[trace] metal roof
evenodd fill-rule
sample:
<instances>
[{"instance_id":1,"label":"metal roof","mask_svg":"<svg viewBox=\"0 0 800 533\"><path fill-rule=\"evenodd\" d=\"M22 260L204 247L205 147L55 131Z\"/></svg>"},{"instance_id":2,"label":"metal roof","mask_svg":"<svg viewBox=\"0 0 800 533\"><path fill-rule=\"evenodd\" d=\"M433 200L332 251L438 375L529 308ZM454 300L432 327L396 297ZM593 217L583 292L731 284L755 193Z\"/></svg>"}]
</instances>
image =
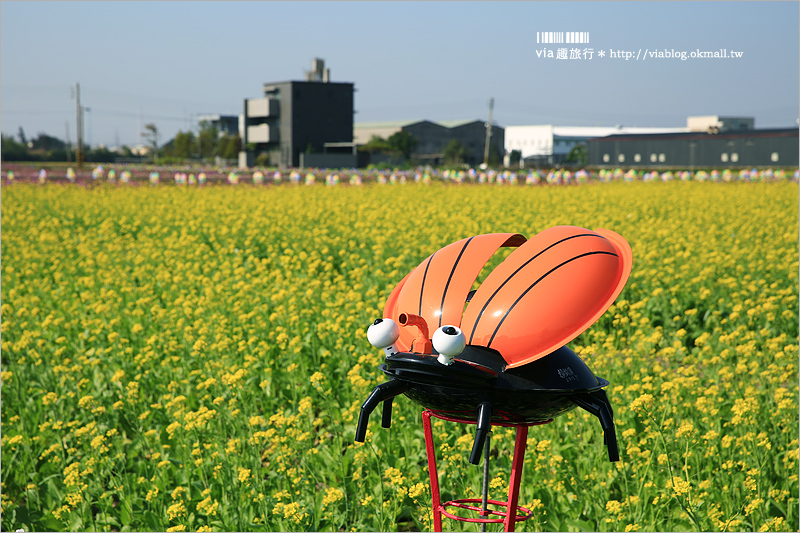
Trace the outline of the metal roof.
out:
<instances>
[{"instance_id":1,"label":"metal roof","mask_svg":"<svg viewBox=\"0 0 800 533\"><path fill-rule=\"evenodd\" d=\"M485 122L478 119L458 120L440 121L436 121L424 119L419 119L417 120L399 121L364 123L358 123L354 124L354 129L363 129L400 128L423 122L427 122L447 128L454 128L476 122ZM493 125L497 127L497 123Z\"/></svg>"},{"instance_id":2,"label":"metal roof","mask_svg":"<svg viewBox=\"0 0 800 533\"><path fill-rule=\"evenodd\" d=\"M445 127L450 128L454 128L468 124L476 122L486 122L476 119L470 119L466 120L459 120L441 121L437 121L433 122Z\"/></svg>"},{"instance_id":3,"label":"metal roof","mask_svg":"<svg viewBox=\"0 0 800 533\"><path fill-rule=\"evenodd\" d=\"M590 127L568 126L553 126L553 135L560 137L580 137L584 138L601 137L619 134L631 135L638 134L667 134L685 132L686 127L672 128L644 127Z\"/></svg>"},{"instance_id":4,"label":"metal roof","mask_svg":"<svg viewBox=\"0 0 800 533\"><path fill-rule=\"evenodd\" d=\"M425 120L421 120L399 121L379 122L365 123L355 123L354 126L355 129L365 129L400 128L421 122L425 122Z\"/></svg>"},{"instance_id":5,"label":"metal roof","mask_svg":"<svg viewBox=\"0 0 800 533\"><path fill-rule=\"evenodd\" d=\"M775 128L771 129L755 129L736 131L730 131L717 133L699 132L653 133L649 134L621 134L598 137L589 140L608 141L628 141L658 139L704 139L708 140L719 139L743 138L766 137L797 137L799 133L798 128Z\"/></svg>"}]
</instances>

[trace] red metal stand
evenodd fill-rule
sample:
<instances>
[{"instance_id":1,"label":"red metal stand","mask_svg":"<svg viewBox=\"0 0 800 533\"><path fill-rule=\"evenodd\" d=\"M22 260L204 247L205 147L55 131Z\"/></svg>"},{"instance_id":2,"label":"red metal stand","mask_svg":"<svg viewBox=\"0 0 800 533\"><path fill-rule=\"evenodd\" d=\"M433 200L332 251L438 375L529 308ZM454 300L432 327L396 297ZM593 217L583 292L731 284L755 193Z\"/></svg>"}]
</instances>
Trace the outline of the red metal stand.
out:
<instances>
[{"instance_id":1,"label":"red metal stand","mask_svg":"<svg viewBox=\"0 0 800 533\"><path fill-rule=\"evenodd\" d=\"M482 503L482 499L459 499L441 503L435 453L430 419L431 415L442 420L471 424L477 422L448 417L425 409L422 414L424 432L432 495L434 531L438 532L442 531L441 515L454 520L485 524L490 523L504 523L504 531L511 532L515 531L515 524L528 519L532 516L530 510L524 507L518 506L518 498L527 440L528 426L541 425L552 421L529 423L493 423L492 425L507 427L516 427L515 445L507 501L487 500L489 504L506 507L505 511L484 510L469 503ZM455 507L478 512L481 518L472 518L456 516L446 511L446 507ZM496 515L503 518L487 518L488 515Z\"/></svg>"}]
</instances>

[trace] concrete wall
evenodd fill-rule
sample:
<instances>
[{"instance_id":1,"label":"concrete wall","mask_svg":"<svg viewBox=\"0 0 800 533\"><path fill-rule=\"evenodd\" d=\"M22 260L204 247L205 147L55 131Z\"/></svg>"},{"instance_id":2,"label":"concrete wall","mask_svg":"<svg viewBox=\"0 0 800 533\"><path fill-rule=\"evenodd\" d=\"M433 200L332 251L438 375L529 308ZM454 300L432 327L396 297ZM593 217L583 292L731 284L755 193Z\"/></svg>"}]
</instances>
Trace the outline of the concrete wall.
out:
<instances>
[{"instance_id":1,"label":"concrete wall","mask_svg":"<svg viewBox=\"0 0 800 533\"><path fill-rule=\"evenodd\" d=\"M617 136L594 139L588 142L589 165L610 167L625 166L654 167L680 167L687 168L698 167L711 168L765 166L798 167L798 129L777 129L773 130L752 130L747 134L704 134Z\"/></svg>"},{"instance_id":2,"label":"concrete wall","mask_svg":"<svg viewBox=\"0 0 800 533\"><path fill-rule=\"evenodd\" d=\"M301 153L299 156L299 168L306 168L312 167L316 168L354 168L358 166L358 156L355 154L329 153Z\"/></svg>"},{"instance_id":3,"label":"concrete wall","mask_svg":"<svg viewBox=\"0 0 800 533\"><path fill-rule=\"evenodd\" d=\"M553 153L553 125L533 125L531 126L507 126L505 129L505 150L509 152L514 150L518 150L522 153L522 158L547 156Z\"/></svg>"}]
</instances>

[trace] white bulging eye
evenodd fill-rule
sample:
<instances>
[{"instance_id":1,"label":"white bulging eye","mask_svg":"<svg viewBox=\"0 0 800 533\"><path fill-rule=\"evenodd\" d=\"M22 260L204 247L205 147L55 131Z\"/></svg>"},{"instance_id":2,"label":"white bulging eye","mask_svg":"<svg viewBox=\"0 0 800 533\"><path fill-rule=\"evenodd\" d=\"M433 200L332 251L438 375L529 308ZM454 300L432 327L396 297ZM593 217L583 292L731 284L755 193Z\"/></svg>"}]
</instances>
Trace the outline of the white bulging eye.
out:
<instances>
[{"instance_id":1,"label":"white bulging eye","mask_svg":"<svg viewBox=\"0 0 800 533\"><path fill-rule=\"evenodd\" d=\"M446 325L437 329L434 333L431 340L434 348L439 354L438 361L445 365L449 365L453 363L453 358L462 353L466 345L466 341L465 336L460 328L450 325Z\"/></svg>"},{"instance_id":2,"label":"white bulging eye","mask_svg":"<svg viewBox=\"0 0 800 533\"><path fill-rule=\"evenodd\" d=\"M367 333L368 340L374 347L383 349L387 356L391 355L399 350L394 345L400 334L399 327L395 321L387 318L375 320L369 327Z\"/></svg>"}]
</instances>

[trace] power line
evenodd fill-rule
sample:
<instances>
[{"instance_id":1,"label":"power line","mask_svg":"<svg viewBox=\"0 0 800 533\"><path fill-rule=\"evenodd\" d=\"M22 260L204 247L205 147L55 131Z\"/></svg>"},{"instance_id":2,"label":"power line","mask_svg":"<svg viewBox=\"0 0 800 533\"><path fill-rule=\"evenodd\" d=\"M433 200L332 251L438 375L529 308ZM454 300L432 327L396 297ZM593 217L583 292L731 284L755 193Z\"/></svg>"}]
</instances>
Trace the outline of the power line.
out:
<instances>
[{"instance_id":1,"label":"power line","mask_svg":"<svg viewBox=\"0 0 800 533\"><path fill-rule=\"evenodd\" d=\"M138 112L131 112L110 110L101 108L97 108L93 106L93 112L97 111L102 114L113 116L117 116L134 117L138 118L140 115ZM186 121L184 117L180 117L161 115L155 115L144 113L143 112L140 117L153 120L181 121L180 122Z\"/></svg>"},{"instance_id":2,"label":"power line","mask_svg":"<svg viewBox=\"0 0 800 533\"><path fill-rule=\"evenodd\" d=\"M35 111L5 110L1 114L14 115L48 115L67 114L71 114L68 112L63 110L55 111L40 111L42 110Z\"/></svg>"},{"instance_id":3,"label":"power line","mask_svg":"<svg viewBox=\"0 0 800 533\"><path fill-rule=\"evenodd\" d=\"M71 113L63 110L55 111L43 111L39 110L35 111L19 110L4 110L1 114L8 115L36 115L40 116L53 115L71 115ZM92 112L105 115L114 116L138 117L138 113L133 112L117 111L99 108L92 106ZM179 117L160 115L143 114L141 117L156 120L184 121L185 117Z\"/></svg>"},{"instance_id":4,"label":"power line","mask_svg":"<svg viewBox=\"0 0 800 533\"><path fill-rule=\"evenodd\" d=\"M182 104L191 103L205 106L218 107L227 107L231 106L231 103L221 104L217 102L184 99L180 98L173 98L161 96L142 95L142 94L137 95L128 93L114 91L110 91L102 89L91 89L83 92L94 94L94 93L112 96L129 98L144 99L159 100L167 102L179 102Z\"/></svg>"}]
</instances>

